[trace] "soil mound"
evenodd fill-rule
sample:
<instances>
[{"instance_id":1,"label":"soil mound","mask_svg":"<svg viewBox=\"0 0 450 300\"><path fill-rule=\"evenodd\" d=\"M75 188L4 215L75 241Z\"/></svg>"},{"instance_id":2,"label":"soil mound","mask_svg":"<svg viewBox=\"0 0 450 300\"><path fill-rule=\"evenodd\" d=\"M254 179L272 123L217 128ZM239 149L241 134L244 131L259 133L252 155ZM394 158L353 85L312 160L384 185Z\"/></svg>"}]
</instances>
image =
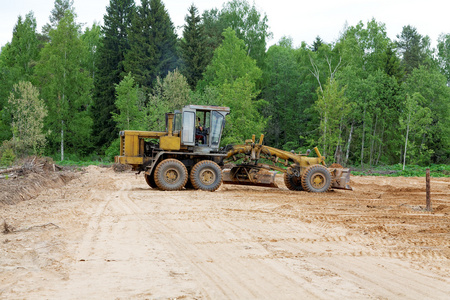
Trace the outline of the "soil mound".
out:
<instances>
[{"instance_id":1,"label":"soil mound","mask_svg":"<svg viewBox=\"0 0 450 300\"><path fill-rule=\"evenodd\" d=\"M16 203L34 198L43 190L49 188L54 188L62 186L78 176L76 173L68 171L64 171L62 167L55 165L52 159L47 157L30 157L23 160L20 165L9 169L1 170L0 185L0 204L12 205Z\"/></svg>"}]
</instances>

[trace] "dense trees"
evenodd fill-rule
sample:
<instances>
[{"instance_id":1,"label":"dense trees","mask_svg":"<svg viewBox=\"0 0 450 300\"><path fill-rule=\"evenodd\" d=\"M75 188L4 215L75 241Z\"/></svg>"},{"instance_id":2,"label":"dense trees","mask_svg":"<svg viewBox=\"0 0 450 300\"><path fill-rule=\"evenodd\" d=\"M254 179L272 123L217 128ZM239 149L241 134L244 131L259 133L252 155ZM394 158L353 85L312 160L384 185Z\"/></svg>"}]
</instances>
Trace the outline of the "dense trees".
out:
<instances>
[{"instance_id":1,"label":"dense trees","mask_svg":"<svg viewBox=\"0 0 450 300\"><path fill-rule=\"evenodd\" d=\"M115 84L119 84L125 74L124 62L126 52L129 48L128 29L131 25L132 14L135 8L134 0L111 0L104 16L104 24L102 28L103 37L102 42L98 50L98 67L97 76L95 76L93 97L94 103L92 113L94 124L94 136L96 147L108 147L111 142L116 138L116 124L112 118L112 113L117 111L114 104L115 98Z\"/></svg>"},{"instance_id":2,"label":"dense trees","mask_svg":"<svg viewBox=\"0 0 450 300\"><path fill-rule=\"evenodd\" d=\"M86 54L86 50L80 38L80 26L75 21L74 14L70 11L66 11L65 15L59 22L56 29L52 29L49 34L51 42L46 45L41 53L41 58L36 68L36 80L42 88L42 96L46 102L48 113L46 128L50 131L49 138L49 149L54 153L59 149L61 160L64 160L64 153L67 146L72 152L87 154L91 146L91 126L92 120L89 113L89 105L91 101L90 92L92 88L92 80L89 73L83 69L81 63Z\"/></svg>"},{"instance_id":3,"label":"dense trees","mask_svg":"<svg viewBox=\"0 0 450 300\"><path fill-rule=\"evenodd\" d=\"M231 28L224 30L224 42L215 50L213 59L206 69L203 85L216 88L219 92L218 105L229 106L233 114L227 117L228 123L225 129L224 143L231 143L242 142L249 138L255 132L259 133L263 131L266 123L259 113L257 107L262 104L255 100L259 92L256 88L256 82L262 77L262 71L256 66L256 61L247 55L247 50L243 41L239 39Z\"/></svg>"},{"instance_id":4,"label":"dense trees","mask_svg":"<svg viewBox=\"0 0 450 300\"><path fill-rule=\"evenodd\" d=\"M88 155L95 153L113 155L117 150L117 134L120 129L164 130L164 112L173 111L188 103L229 106L232 113L228 116L223 143L240 143L254 134L266 133L266 144L287 150L303 151L318 145L329 161L363 166L383 164L410 163L416 164L449 163L450 151L450 33L443 33L439 38L436 49L431 49L431 41L411 25L405 26L394 41L388 37L385 25L374 19L346 27L336 43L327 43L318 36L310 45L305 42L295 49L292 40L285 37L267 49L267 41L271 36L266 15L246 0L230 0L220 8L199 12L194 3L188 7L182 34L179 38L162 0L143 0L137 3L133 0L110 0L102 26L94 24L83 31L77 22L72 0L56 0L48 22L39 34L33 12L18 18L11 41L0 52L0 141L7 141L0 149L0 156L16 142L31 139L23 133L28 132L39 140L26 145L21 153L33 153L41 149L45 138L45 153L53 155ZM25 103L37 110L27 112L27 116L19 116L17 107ZM22 123L33 118L42 121Z\"/></svg>"}]
</instances>

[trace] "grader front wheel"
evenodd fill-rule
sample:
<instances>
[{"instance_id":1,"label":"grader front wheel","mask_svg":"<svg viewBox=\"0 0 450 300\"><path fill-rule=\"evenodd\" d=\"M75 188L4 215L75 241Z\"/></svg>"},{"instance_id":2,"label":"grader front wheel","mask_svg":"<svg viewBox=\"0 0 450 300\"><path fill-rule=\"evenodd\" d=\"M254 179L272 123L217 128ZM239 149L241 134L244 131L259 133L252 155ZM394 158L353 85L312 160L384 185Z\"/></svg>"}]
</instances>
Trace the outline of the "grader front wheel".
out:
<instances>
[{"instance_id":1,"label":"grader front wheel","mask_svg":"<svg viewBox=\"0 0 450 300\"><path fill-rule=\"evenodd\" d=\"M331 175L327 168L321 165L313 165L308 167L304 173L302 177L302 186L304 190L311 192L315 192L319 193L321 192L325 192L329 190L331 186Z\"/></svg>"}]
</instances>

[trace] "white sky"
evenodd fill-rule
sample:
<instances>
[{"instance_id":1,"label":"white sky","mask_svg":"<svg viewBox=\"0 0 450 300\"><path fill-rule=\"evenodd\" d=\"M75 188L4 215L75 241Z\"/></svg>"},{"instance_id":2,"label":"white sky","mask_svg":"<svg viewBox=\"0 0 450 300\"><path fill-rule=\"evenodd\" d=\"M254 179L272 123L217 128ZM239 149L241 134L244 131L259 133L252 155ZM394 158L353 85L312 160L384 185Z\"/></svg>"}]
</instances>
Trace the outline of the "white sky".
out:
<instances>
[{"instance_id":1,"label":"white sky","mask_svg":"<svg viewBox=\"0 0 450 300\"><path fill-rule=\"evenodd\" d=\"M299 46L303 40L310 45L318 34L326 42L332 42L336 41L345 24L353 26L362 20L365 25L373 17L379 22L385 23L388 35L393 41L405 25L415 26L421 35L428 35L431 39L434 48L441 33L450 33L450 19L448 15L450 8L450 3L446 0L322 0L316 1L286 0L254 0L259 10L266 13L268 17L270 29L273 33L273 39L267 43L270 45L276 43L283 36L289 36L293 38L294 46ZM54 0L0 0L0 47L11 41L13 28L19 15L25 16L29 11L33 11L37 21L38 31L49 21L50 10L54 7ZM176 27L182 26L189 6L194 3L201 13L207 9L216 8L220 9L225 1L221 0L163 0L173 22ZM103 17L110 0L74 0L74 6L78 17L77 21L91 26L94 21L103 22ZM251 4L253 0L249 0Z\"/></svg>"}]
</instances>

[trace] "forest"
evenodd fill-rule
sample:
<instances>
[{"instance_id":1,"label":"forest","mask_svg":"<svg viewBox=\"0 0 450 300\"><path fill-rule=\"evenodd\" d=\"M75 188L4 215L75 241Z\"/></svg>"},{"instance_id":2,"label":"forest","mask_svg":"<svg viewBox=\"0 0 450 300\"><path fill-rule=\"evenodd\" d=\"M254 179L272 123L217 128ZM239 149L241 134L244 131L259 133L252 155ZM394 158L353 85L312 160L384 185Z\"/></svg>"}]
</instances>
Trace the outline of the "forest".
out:
<instances>
[{"instance_id":1,"label":"forest","mask_svg":"<svg viewBox=\"0 0 450 300\"><path fill-rule=\"evenodd\" d=\"M271 35L267 15L246 0L231 0L221 7L199 12L194 3L186 8L185 24L179 37L162 0L142 0L138 6L134 0L110 0L101 26L95 23L85 28L78 22L73 0L55 0L48 23L39 31L33 12L17 18L11 41L2 48L0 54L0 164L7 165L16 159L29 155L46 155L58 160L95 160L110 161L119 151L119 130L165 130L165 114L188 104L204 104L231 107L221 145L243 142L254 134L265 133L265 144L286 150L305 151L317 146L329 162L362 167L401 164L425 165L450 163L450 33L442 33L433 49L429 37L421 35L413 25L405 24L395 40L388 38L385 24L373 20L346 25L335 42L327 43L320 38L294 46L291 38L284 37L268 48Z\"/></svg>"}]
</instances>

